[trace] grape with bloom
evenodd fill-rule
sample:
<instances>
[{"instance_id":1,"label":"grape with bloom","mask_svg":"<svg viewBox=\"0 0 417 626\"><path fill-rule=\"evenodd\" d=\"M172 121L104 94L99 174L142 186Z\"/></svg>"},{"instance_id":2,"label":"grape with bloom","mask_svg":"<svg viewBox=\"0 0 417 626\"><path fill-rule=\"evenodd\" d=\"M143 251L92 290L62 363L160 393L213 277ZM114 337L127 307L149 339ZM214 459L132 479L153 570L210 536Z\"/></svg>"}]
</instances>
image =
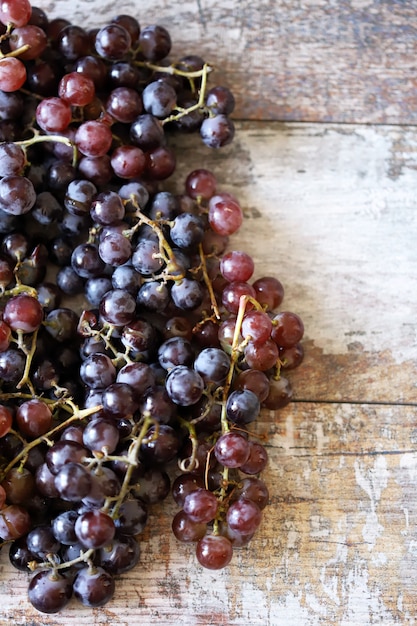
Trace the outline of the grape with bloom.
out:
<instances>
[{"instance_id":1,"label":"grape with bloom","mask_svg":"<svg viewBox=\"0 0 417 626\"><path fill-rule=\"evenodd\" d=\"M35 609L48 615L62 610L72 598L90 608L110 602L116 590L116 577L134 568L141 557L137 537L145 528L150 507L172 495L179 508L171 525L177 541L193 544L198 564L213 571L229 565L235 549L247 544L259 527L270 492L260 475L268 463L267 447L251 433L262 407L276 411L292 400L291 371L303 362L303 322L296 313L280 309L285 293L281 282L273 276L256 277L255 260L246 252L231 248L229 240L245 222L240 200L221 188L214 172L198 166L188 174L179 194L164 182L174 174L182 154L170 145L171 130L193 132L210 148L220 148L234 139L234 96L225 86L209 86L211 66L195 54L171 59L171 34L159 24L141 27L133 15L117 15L91 33L66 19L50 20L45 12L24 0L3 0L0 6L5 42L0 64L2 115L0 122L0 285L3 305L0 323L0 538L9 544L9 560L18 571L31 572L27 597ZM35 245L32 232L41 233Z\"/></svg>"}]
</instances>

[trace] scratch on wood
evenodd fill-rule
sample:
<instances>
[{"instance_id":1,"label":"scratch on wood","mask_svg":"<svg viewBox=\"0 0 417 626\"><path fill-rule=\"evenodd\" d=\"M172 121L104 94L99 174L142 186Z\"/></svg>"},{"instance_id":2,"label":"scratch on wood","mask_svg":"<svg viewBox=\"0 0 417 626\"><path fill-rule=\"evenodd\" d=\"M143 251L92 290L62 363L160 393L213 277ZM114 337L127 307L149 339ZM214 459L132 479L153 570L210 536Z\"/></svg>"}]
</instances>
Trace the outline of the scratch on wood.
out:
<instances>
[{"instance_id":1,"label":"scratch on wood","mask_svg":"<svg viewBox=\"0 0 417 626\"><path fill-rule=\"evenodd\" d=\"M197 0L198 12L199 13L200 21L205 31L206 29L207 31L207 23L204 14L201 4L201 0Z\"/></svg>"}]
</instances>

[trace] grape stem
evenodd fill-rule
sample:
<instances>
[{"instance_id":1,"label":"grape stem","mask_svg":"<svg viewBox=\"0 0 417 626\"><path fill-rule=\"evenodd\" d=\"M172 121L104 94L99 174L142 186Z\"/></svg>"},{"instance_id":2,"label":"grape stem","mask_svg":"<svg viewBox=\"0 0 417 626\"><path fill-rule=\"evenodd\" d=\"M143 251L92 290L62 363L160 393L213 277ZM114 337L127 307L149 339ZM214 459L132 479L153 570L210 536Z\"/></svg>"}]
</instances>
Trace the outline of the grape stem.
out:
<instances>
[{"instance_id":1,"label":"grape stem","mask_svg":"<svg viewBox=\"0 0 417 626\"><path fill-rule=\"evenodd\" d=\"M160 251L160 256L164 261L166 263L168 274L165 278L166 280L170 279L178 281L184 278L184 273L172 275L170 273L175 272L179 270L178 262L172 249L165 237L163 232L159 225L144 214L138 205L133 196L125 202L131 201L135 208L135 216L139 221L131 228L123 232L124 235L130 239L136 231L142 224L146 224L154 231L158 238Z\"/></svg>"},{"instance_id":2,"label":"grape stem","mask_svg":"<svg viewBox=\"0 0 417 626\"><path fill-rule=\"evenodd\" d=\"M210 298L212 310L217 320L220 320L221 318L215 295L212 284L207 271L207 266L202 244L199 242L199 253L201 268L205 284L208 290Z\"/></svg>"},{"instance_id":3,"label":"grape stem","mask_svg":"<svg viewBox=\"0 0 417 626\"><path fill-rule=\"evenodd\" d=\"M184 116L189 114L196 110L204 108L204 103L206 92L208 71L211 69L206 63L198 75L201 76L201 88L200 86L198 101L193 105L187 108L176 107L175 112L163 120L162 121L162 125L165 125L167 123L179 120Z\"/></svg>"},{"instance_id":4,"label":"grape stem","mask_svg":"<svg viewBox=\"0 0 417 626\"><path fill-rule=\"evenodd\" d=\"M117 517L120 507L129 491L132 473L138 462L139 448L144 441L147 433L151 425L155 423L149 414L145 414L141 425L139 433L135 438L129 448L125 461L128 465L116 502L113 507L110 516L114 519ZM105 505L104 510L109 507ZM154 435L157 436L158 432Z\"/></svg>"},{"instance_id":5,"label":"grape stem","mask_svg":"<svg viewBox=\"0 0 417 626\"><path fill-rule=\"evenodd\" d=\"M30 138L25 140L15 141L14 143L20 146L25 149L37 143L48 142L53 142L62 143L67 146L72 148L73 152L73 156L72 165L75 166L77 162L77 158L78 154L77 149L75 143L66 137L59 135L42 135L38 130L33 128L32 131L34 135Z\"/></svg>"},{"instance_id":6,"label":"grape stem","mask_svg":"<svg viewBox=\"0 0 417 626\"><path fill-rule=\"evenodd\" d=\"M180 417L177 418L181 426L183 426L188 432L188 433L192 448L190 456L186 458L181 461L178 461L178 465L181 471L186 472L190 472L198 468L197 449L198 451L198 439L196 433L195 427L191 422Z\"/></svg>"},{"instance_id":7,"label":"grape stem","mask_svg":"<svg viewBox=\"0 0 417 626\"><path fill-rule=\"evenodd\" d=\"M54 428L48 431L47 435L43 435L27 443L24 447L0 473L0 483L1 483L10 470L21 460L26 457L29 451L42 443L48 443L50 446L50 438L54 435L74 422L81 421L93 414L102 409L101 405L86 409L80 410L69 398L65 401L72 408L73 414L69 418L59 424Z\"/></svg>"},{"instance_id":8,"label":"grape stem","mask_svg":"<svg viewBox=\"0 0 417 626\"><path fill-rule=\"evenodd\" d=\"M242 324L248 303L250 303L259 310L263 310L260 304L253 298L247 295L242 295L239 301L239 305L234 332L231 348L230 365L223 389L222 400L222 410L221 417L222 435L230 430L227 418L226 409L226 403L232 381L237 360L241 351L242 345L239 341Z\"/></svg>"},{"instance_id":9,"label":"grape stem","mask_svg":"<svg viewBox=\"0 0 417 626\"><path fill-rule=\"evenodd\" d=\"M20 348L24 354L26 358L24 371L21 379L17 385L16 384L16 389L20 389L26 384L33 395L35 395L34 389L31 382L29 377L30 369L32 362L36 349L37 338L38 332L38 328L32 333L31 340L31 344L29 350L26 347L23 339L24 335L22 331L17 330L18 340L18 348Z\"/></svg>"}]
</instances>

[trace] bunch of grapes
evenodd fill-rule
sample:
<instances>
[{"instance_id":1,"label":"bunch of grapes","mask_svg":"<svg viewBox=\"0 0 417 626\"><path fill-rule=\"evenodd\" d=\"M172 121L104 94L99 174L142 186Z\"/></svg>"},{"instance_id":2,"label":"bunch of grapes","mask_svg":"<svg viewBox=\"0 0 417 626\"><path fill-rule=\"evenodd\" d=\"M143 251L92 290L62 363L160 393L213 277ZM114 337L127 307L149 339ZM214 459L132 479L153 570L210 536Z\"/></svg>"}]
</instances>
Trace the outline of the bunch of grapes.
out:
<instances>
[{"instance_id":1,"label":"bunch of grapes","mask_svg":"<svg viewBox=\"0 0 417 626\"><path fill-rule=\"evenodd\" d=\"M195 55L169 62L170 34L160 26L141 27L133 16L119 15L102 28L87 32L63 19L51 20L26 0L3 0L0 10L0 117L0 539L14 567L30 573L28 599L37 610L48 613L60 611L74 595L85 606L100 607L114 596L115 577L134 567L140 559L139 536L146 525L149 507L171 494L179 507L171 526L178 541L195 544L197 561L209 570L228 566L234 549L247 544L259 526L270 493L260 475L267 463L266 446L249 430L263 407L274 411L289 404L293 392L287 373L303 361L303 322L296 313L279 309L285 293L281 282L270 275L253 281L254 261L248 253L228 248L229 237L241 227L243 215L238 199L220 188L213 173L201 167L188 173L182 195L168 191L163 182L175 171L176 156L168 141L172 131L197 132L208 146L221 147L233 139L233 96L226 87L208 87L210 66Z\"/></svg>"}]
</instances>

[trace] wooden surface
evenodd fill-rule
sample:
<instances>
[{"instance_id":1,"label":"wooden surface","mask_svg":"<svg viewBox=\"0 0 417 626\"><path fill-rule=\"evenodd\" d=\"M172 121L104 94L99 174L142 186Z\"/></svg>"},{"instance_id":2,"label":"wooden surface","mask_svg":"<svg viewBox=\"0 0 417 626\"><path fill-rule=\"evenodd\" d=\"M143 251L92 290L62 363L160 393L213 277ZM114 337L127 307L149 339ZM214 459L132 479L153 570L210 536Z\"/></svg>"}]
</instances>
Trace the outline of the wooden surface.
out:
<instances>
[{"instance_id":1,"label":"wooden surface","mask_svg":"<svg viewBox=\"0 0 417 626\"><path fill-rule=\"evenodd\" d=\"M254 255L257 275L275 274L286 286L285 307L301 314L306 328L304 364L291 375L296 401L278 413L264 413L255 428L268 437L270 464L264 475L272 494L261 529L249 546L237 552L231 566L221 572L209 572L197 566L192 547L177 544L169 530L174 507L166 502L154 509L142 542L141 565L118 580L115 600L103 609L90 611L72 602L60 616L42 616L25 603L26 575L14 572L2 558L0 569L0 625L73 626L183 625L188 626L359 626L417 624L417 486L417 248L416 244L417 134L411 70L415 64L416 35L413 29L417 11L410 2L352 0L348 2L303 0L286 3L206 2L194 3L138 2L146 22L171 23L172 39L182 42L203 38L198 50L213 52L223 65L239 100L235 143L219 152L204 148L194 136L175 139L183 154L173 186L179 189L186 173L198 164L214 170L222 187L239 196L247 219L232 245ZM113 15L113 5L85 1L72 2L75 23L93 22L94 7ZM267 41L276 40L280 53L262 78L260 67L267 55ZM38 2L54 14L65 14L66 1ZM389 122L393 125L376 125L323 123L330 120ZM340 56L335 53L355 30L357 38ZM281 102L274 91L285 76L286 97ZM381 97L372 103L366 94L379 84ZM243 72L245 45L251 50L251 65ZM118 12L127 11L130 2L119 2ZM301 84L301 58L308 83ZM379 58L375 52L384 38L385 47ZM372 78L361 88L357 76ZM314 51L327 51L326 64ZM384 80L391 81L392 90L384 90ZM261 88L257 103L251 90ZM229 55L238 40L242 49ZM280 121L250 121L250 117ZM343 73L350 60L350 76ZM268 22L267 36L260 26ZM299 21L289 20L298 12Z\"/></svg>"},{"instance_id":2,"label":"wooden surface","mask_svg":"<svg viewBox=\"0 0 417 626\"><path fill-rule=\"evenodd\" d=\"M167 27L174 35L174 51L182 55L185 51L204 55L216 66L223 81L239 95L236 114L240 119L269 120L382 123L417 123L417 85L416 76L417 36L417 12L414 0L186 0L177 3L167 0L140 1L136 0L118 0L117 4L106 0L38 0L38 5L46 7L52 16L67 16L69 8L76 24L96 24L115 14L132 12L132 7L137 7L136 15L143 26L157 22Z\"/></svg>"}]
</instances>

